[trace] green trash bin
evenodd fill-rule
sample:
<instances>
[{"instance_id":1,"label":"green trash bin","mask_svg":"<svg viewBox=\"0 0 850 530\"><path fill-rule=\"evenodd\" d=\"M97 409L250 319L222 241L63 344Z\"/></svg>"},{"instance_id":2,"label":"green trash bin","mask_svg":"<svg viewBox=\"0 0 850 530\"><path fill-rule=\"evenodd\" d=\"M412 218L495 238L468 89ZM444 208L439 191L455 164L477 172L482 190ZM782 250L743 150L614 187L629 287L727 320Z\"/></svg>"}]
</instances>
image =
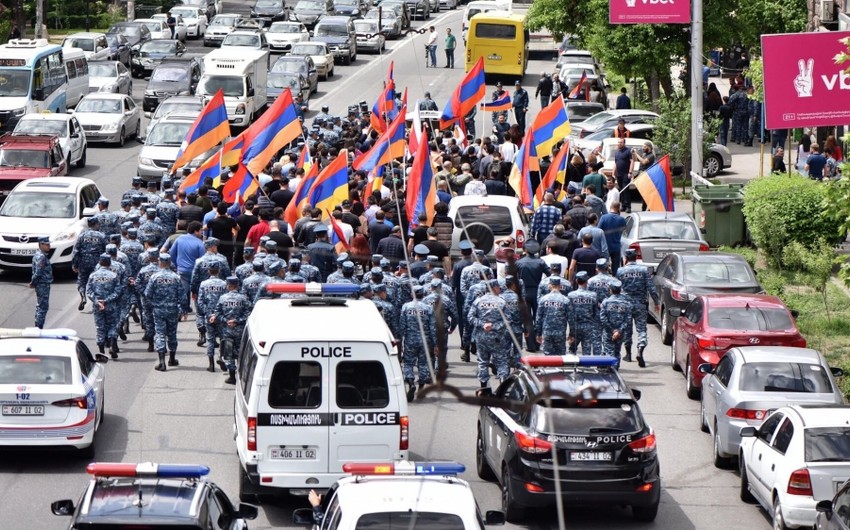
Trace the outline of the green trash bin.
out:
<instances>
[{"instance_id":1,"label":"green trash bin","mask_svg":"<svg viewBox=\"0 0 850 530\"><path fill-rule=\"evenodd\" d=\"M742 209L743 203L743 184L728 184L726 185L696 185L692 191L692 199L694 207L694 218L705 240L713 247L725 245L732 246L746 241L744 218Z\"/></svg>"}]
</instances>

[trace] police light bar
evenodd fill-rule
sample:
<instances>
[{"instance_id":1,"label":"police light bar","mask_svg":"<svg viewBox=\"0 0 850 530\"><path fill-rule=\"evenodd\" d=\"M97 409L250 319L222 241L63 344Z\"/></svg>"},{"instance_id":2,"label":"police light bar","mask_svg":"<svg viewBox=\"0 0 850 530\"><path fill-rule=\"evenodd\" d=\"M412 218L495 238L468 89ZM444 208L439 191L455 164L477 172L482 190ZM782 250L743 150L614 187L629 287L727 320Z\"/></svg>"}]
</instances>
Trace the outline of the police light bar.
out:
<instances>
[{"instance_id":1,"label":"police light bar","mask_svg":"<svg viewBox=\"0 0 850 530\"><path fill-rule=\"evenodd\" d=\"M350 474L357 475L385 475L404 476L453 475L464 472L466 469L464 465L456 462L420 462L400 461L398 462L354 463L347 463L343 465L343 471Z\"/></svg>"},{"instance_id":2,"label":"police light bar","mask_svg":"<svg viewBox=\"0 0 850 530\"><path fill-rule=\"evenodd\" d=\"M128 463L90 463L86 468L87 473L96 477L120 477L143 478L177 478L196 479L208 475L210 471L209 467L201 465L177 464L156 464L148 462L136 464Z\"/></svg>"},{"instance_id":3,"label":"police light bar","mask_svg":"<svg viewBox=\"0 0 850 530\"><path fill-rule=\"evenodd\" d=\"M614 367L617 363L617 358L605 355L599 356L567 354L562 356L542 355L525 356L521 358L521 362L527 366L532 367L570 367L574 366L591 367Z\"/></svg>"},{"instance_id":4,"label":"police light bar","mask_svg":"<svg viewBox=\"0 0 850 530\"><path fill-rule=\"evenodd\" d=\"M9 338L13 337L36 338L50 338L65 339L78 336L75 330L67 328L41 329L34 327L28 327L26 328L0 328L0 337L5 337Z\"/></svg>"},{"instance_id":5,"label":"police light bar","mask_svg":"<svg viewBox=\"0 0 850 530\"><path fill-rule=\"evenodd\" d=\"M359 285L342 283L336 284L331 284L311 282L306 284L302 283L294 283L285 282L281 283L270 283L266 285L266 290L271 293L276 293L303 294L316 296L327 295L348 295L359 294L360 290Z\"/></svg>"}]
</instances>

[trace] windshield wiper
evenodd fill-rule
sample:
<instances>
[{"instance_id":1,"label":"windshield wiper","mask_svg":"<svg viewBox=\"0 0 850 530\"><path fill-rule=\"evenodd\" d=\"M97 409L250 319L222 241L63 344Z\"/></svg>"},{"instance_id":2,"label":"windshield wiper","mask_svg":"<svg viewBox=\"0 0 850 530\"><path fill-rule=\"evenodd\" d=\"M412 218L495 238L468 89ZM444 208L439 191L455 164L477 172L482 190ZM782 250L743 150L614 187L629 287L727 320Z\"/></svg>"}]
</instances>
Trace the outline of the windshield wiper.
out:
<instances>
[{"instance_id":1,"label":"windshield wiper","mask_svg":"<svg viewBox=\"0 0 850 530\"><path fill-rule=\"evenodd\" d=\"M620 433L625 431L619 428L613 427L593 427L587 430L589 434L608 433Z\"/></svg>"}]
</instances>

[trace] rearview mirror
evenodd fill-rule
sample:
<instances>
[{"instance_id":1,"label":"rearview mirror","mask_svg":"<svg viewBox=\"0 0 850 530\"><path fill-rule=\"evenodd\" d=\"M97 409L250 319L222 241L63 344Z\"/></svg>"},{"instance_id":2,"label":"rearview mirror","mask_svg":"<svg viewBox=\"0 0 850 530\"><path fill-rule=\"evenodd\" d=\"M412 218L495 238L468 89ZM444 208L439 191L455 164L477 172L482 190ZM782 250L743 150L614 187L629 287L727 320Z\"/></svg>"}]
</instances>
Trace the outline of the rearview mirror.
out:
<instances>
[{"instance_id":1,"label":"rearview mirror","mask_svg":"<svg viewBox=\"0 0 850 530\"><path fill-rule=\"evenodd\" d=\"M73 501L69 499L65 499L67 500L62 500L51 503L51 510L54 515L61 516L68 516L72 515L75 509Z\"/></svg>"},{"instance_id":2,"label":"rearview mirror","mask_svg":"<svg viewBox=\"0 0 850 530\"><path fill-rule=\"evenodd\" d=\"M103 354L96 354L95 357L96 362L104 364L108 362L109 361L109 357Z\"/></svg>"},{"instance_id":3,"label":"rearview mirror","mask_svg":"<svg viewBox=\"0 0 850 530\"><path fill-rule=\"evenodd\" d=\"M835 377L840 377L844 375L844 371L842 368L838 367L829 367L831 374Z\"/></svg>"},{"instance_id":4,"label":"rearview mirror","mask_svg":"<svg viewBox=\"0 0 850 530\"><path fill-rule=\"evenodd\" d=\"M712 374L714 371L714 369L710 363L703 363L698 366L698 371L703 374Z\"/></svg>"},{"instance_id":5,"label":"rearview mirror","mask_svg":"<svg viewBox=\"0 0 850 530\"><path fill-rule=\"evenodd\" d=\"M98 213L98 209L95 207L87 207L83 209L82 216L85 217L91 217Z\"/></svg>"},{"instance_id":6,"label":"rearview mirror","mask_svg":"<svg viewBox=\"0 0 850 530\"><path fill-rule=\"evenodd\" d=\"M505 525L506 519L504 513L500 511L494 510L488 510L485 514L484 524L490 526L501 525Z\"/></svg>"},{"instance_id":7,"label":"rearview mirror","mask_svg":"<svg viewBox=\"0 0 850 530\"><path fill-rule=\"evenodd\" d=\"M641 399L642 393L640 390L636 389L632 389L632 394L635 400L635 401L639 401Z\"/></svg>"},{"instance_id":8,"label":"rearview mirror","mask_svg":"<svg viewBox=\"0 0 850 530\"><path fill-rule=\"evenodd\" d=\"M308 508L300 508L293 511L293 524L300 525L309 526L314 524L313 510Z\"/></svg>"},{"instance_id":9,"label":"rearview mirror","mask_svg":"<svg viewBox=\"0 0 850 530\"><path fill-rule=\"evenodd\" d=\"M144 112L144 117L151 119L152 115L152 113L150 112Z\"/></svg>"},{"instance_id":10,"label":"rearview mirror","mask_svg":"<svg viewBox=\"0 0 850 530\"><path fill-rule=\"evenodd\" d=\"M258 510L257 506L250 504L244 503L240 503L238 510L239 516L244 519L250 520L254 520L258 515Z\"/></svg>"},{"instance_id":11,"label":"rearview mirror","mask_svg":"<svg viewBox=\"0 0 850 530\"><path fill-rule=\"evenodd\" d=\"M740 429L739 433L742 438L749 437L755 437L756 435L756 428L751 426L747 426Z\"/></svg>"}]
</instances>

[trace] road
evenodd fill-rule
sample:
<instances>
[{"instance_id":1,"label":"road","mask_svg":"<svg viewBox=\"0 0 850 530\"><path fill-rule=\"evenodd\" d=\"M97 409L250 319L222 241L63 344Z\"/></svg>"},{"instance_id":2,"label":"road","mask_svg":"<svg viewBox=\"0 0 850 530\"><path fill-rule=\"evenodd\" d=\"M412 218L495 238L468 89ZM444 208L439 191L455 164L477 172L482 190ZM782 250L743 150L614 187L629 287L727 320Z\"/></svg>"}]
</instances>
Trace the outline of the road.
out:
<instances>
[{"instance_id":1,"label":"road","mask_svg":"<svg viewBox=\"0 0 850 530\"><path fill-rule=\"evenodd\" d=\"M212 468L210 477L232 495L236 495L238 461L233 447L232 420L233 387L224 384L221 373L207 374L205 354L195 344L196 333L193 322L180 323L180 366L163 374L153 371L154 355L146 352L138 325L131 325L130 341L122 345L120 359L107 365L105 422L99 433L97 461L204 463ZM698 403L685 398L682 377L668 367L669 349L661 345L657 328L650 326L650 345L647 351L648 367L642 370L626 363L622 371L629 383L643 391L642 410L657 434L664 490L656 527L681 530L709 528L758 529L770 526L761 510L738 500L738 475L715 469L711 463L711 440L697 428ZM51 515L49 502L65 498L77 499L88 479L84 470L86 462L64 452L6 452L0 460L0 526L7 530L67 528L67 520ZM310 102L314 112L326 101L334 114L344 113L348 104L366 100L371 106L390 61L394 61L397 85L409 87L411 102L428 89L441 107L462 76L462 70L424 69L424 34L388 43L388 52L380 57L360 55L352 66L338 66L337 76L320 84L319 96ZM474 454L476 410L446 397L431 397L411 405L411 458L419 459L458 460L469 469L462 477L470 481L482 510L499 509L499 487L479 480L474 471ZM123 148L90 147L87 167L72 174L93 178L115 205L134 174L140 145L131 143ZM93 346L94 329L90 306L80 314L73 278L61 275L53 286L47 327L72 327ZM31 326L35 303L34 292L26 288L27 274L2 272L0 282L7 302L0 306L0 327ZM569 509L564 515L568 529L638 528L626 509L615 507L609 510ZM306 503L264 505L252 528L291 528L291 510ZM473 364L460 364L458 349L450 351L451 383L470 393L476 386ZM559 528L559 520L554 509L542 510L526 525L507 528ZM459 33L461 10L434 15L430 22L442 33L449 26ZM552 66L546 62L532 63L525 84L533 89L539 72ZM136 80L134 95L140 102L145 83ZM191 42L192 51L201 51L198 42ZM459 63L464 54L458 49Z\"/></svg>"}]
</instances>

